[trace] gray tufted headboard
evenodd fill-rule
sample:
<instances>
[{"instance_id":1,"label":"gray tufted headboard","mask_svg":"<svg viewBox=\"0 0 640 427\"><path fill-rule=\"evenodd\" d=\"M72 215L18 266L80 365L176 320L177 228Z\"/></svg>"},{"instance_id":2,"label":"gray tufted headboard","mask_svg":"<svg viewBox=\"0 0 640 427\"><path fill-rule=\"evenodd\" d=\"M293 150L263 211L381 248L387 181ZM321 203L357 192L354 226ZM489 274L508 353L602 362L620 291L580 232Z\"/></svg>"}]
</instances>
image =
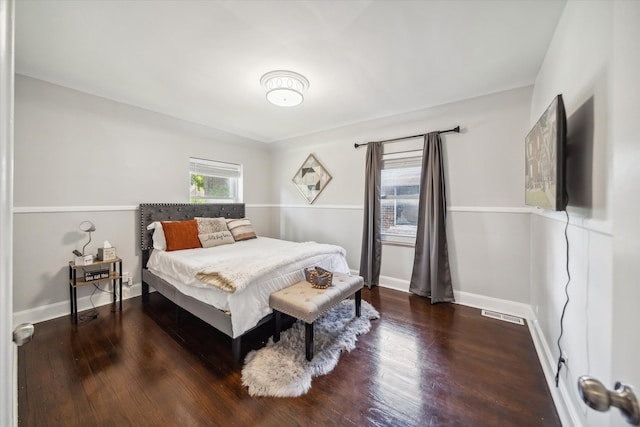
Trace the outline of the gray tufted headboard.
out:
<instances>
[{"instance_id":1,"label":"gray tufted headboard","mask_svg":"<svg viewBox=\"0 0 640 427\"><path fill-rule=\"evenodd\" d=\"M197 217L210 217L243 218L245 215L245 204L200 204L178 203L150 203L148 204L140 204L140 227L141 239L140 243L143 256L143 260L142 267L145 268L148 258L153 247L152 236L153 230L147 230L147 226L155 221L175 221L188 220Z\"/></svg>"}]
</instances>

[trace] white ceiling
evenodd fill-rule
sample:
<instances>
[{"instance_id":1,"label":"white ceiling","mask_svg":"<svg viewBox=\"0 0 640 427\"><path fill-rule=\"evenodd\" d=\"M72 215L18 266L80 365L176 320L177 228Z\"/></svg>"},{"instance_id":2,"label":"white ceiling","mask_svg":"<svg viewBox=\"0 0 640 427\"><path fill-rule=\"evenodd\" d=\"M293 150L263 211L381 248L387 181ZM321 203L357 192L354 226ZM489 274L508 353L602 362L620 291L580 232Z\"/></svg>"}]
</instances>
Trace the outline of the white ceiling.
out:
<instances>
[{"instance_id":1,"label":"white ceiling","mask_svg":"<svg viewBox=\"0 0 640 427\"><path fill-rule=\"evenodd\" d=\"M565 1L511 0L423 1L214 1L56 0L42 1L18 0L16 6L16 72L50 82L241 135L261 142L271 142L350 124L527 85L533 84ZM289 69L303 74L311 81L303 105L291 108L276 107L267 102L259 81L262 74L275 69Z\"/></svg>"}]
</instances>

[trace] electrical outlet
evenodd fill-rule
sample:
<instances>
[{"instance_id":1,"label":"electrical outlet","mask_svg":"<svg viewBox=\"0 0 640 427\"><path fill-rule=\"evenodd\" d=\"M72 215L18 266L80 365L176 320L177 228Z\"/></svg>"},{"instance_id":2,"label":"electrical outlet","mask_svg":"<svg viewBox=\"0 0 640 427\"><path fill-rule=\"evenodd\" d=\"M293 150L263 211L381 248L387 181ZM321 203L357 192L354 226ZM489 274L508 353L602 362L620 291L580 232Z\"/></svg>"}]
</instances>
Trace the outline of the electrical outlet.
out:
<instances>
[{"instance_id":1,"label":"electrical outlet","mask_svg":"<svg viewBox=\"0 0 640 427\"><path fill-rule=\"evenodd\" d=\"M122 279L123 285L130 287L132 286L132 278L130 274L130 273L125 271L125 272L122 273Z\"/></svg>"}]
</instances>

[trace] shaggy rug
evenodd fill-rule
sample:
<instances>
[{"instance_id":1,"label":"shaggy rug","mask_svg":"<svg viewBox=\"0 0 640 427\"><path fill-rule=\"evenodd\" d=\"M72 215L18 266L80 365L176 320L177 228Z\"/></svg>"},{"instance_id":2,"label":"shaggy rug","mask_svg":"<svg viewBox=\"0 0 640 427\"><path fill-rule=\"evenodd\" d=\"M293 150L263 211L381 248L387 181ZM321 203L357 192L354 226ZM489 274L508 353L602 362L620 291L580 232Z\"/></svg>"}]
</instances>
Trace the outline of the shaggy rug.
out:
<instances>
[{"instance_id":1,"label":"shaggy rug","mask_svg":"<svg viewBox=\"0 0 640 427\"><path fill-rule=\"evenodd\" d=\"M303 321L296 321L291 328L281 333L280 341L276 344L271 337L265 347L247 354L242 372L242 382L251 396L296 397L307 393L311 386L312 378L329 373L337 364L342 351L350 351L355 348L358 335L368 332L371 326L370 320L379 318L379 313L367 302L362 299L361 317L355 317L354 300L348 299L343 301L316 320L314 324L314 359L307 361L305 355L305 326Z\"/></svg>"}]
</instances>

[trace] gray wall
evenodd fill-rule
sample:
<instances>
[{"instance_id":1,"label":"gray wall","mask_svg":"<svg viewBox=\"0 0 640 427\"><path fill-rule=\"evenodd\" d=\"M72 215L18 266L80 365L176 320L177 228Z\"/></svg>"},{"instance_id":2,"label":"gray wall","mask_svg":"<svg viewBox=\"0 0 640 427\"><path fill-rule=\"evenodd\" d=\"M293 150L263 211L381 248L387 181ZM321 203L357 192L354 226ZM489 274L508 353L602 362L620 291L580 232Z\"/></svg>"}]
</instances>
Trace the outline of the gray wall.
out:
<instances>
[{"instance_id":1,"label":"gray wall","mask_svg":"<svg viewBox=\"0 0 640 427\"><path fill-rule=\"evenodd\" d=\"M446 134L443 139L449 210L448 225L451 264L455 290L462 299L471 294L523 303L529 302L529 210L524 207L523 187L524 137L528 130L529 107L531 100L531 86L458 102L442 106L340 128L273 144L272 163L272 197L280 206L278 229L273 229L283 239L309 239L328 240L346 247L351 269L359 269L363 195L365 148L354 149L354 143L416 134L431 130L448 129L460 124L463 130L462 134ZM309 153L314 153L334 178L310 207L299 194L290 180ZM407 291L413 260L413 247L384 245L381 284Z\"/></svg>"},{"instance_id":2,"label":"gray wall","mask_svg":"<svg viewBox=\"0 0 640 427\"><path fill-rule=\"evenodd\" d=\"M99 244L106 240L116 246L118 255L124 259L124 269L133 275L135 284L140 282L140 272L137 204L144 202L188 202L188 158L192 156L242 164L244 168L244 201L259 234L271 235L271 210L267 206L271 189L269 155L263 144L131 106L86 94L17 74L15 111L14 288L14 313L23 313L23 320L36 321L68 313L67 265L73 249L81 249L86 241L86 235L77 229L82 220L92 220L98 228L88 249L95 253ZM80 288L81 309L89 306L90 287ZM93 303L104 301L109 296L97 294ZM140 290L126 289L128 295Z\"/></svg>"}]
</instances>

